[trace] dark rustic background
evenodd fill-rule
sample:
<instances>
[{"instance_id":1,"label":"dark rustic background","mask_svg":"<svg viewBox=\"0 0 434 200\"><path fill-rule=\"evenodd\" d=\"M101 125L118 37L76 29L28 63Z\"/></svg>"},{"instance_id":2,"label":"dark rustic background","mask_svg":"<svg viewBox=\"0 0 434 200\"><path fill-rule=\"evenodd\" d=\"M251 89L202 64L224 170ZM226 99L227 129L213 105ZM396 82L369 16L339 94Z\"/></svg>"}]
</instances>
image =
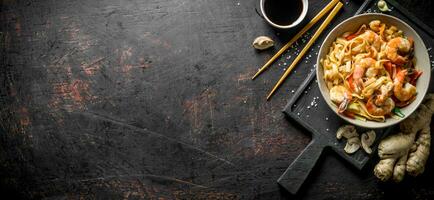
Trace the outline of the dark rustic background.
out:
<instances>
[{"instance_id":1,"label":"dark rustic background","mask_svg":"<svg viewBox=\"0 0 434 200\"><path fill-rule=\"evenodd\" d=\"M288 80L271 101L265 102L265 95L283 71L282 67L275 66L256 81L249 80L259 66L272 55L273 51L258 53L249 46L257 35L269 35L276 39L279 46L290 37L268 27L255 11L257 0L101 0L95 1L73 0L66 1L44 0L1 0L0 7L0 188L1 196L13 199L251 199L288 199L292 198L311 199L377 199L400 196L410 199L432 199L434 195L434 160L430 159L425 174L417 178L408 178L401 184L380 184L372 174L372 165L360 173L332 153L324 157L298 196L291 196L278 187L276 180L311 139L301 129L285 119L281 111L288 98L289 91L298 85ZM434 28L433 2L429 0L418 1L400 0L398 1L430 26ZM325 2L310 0L314 10L320 9Z\"/></svg>"}]
</instances>

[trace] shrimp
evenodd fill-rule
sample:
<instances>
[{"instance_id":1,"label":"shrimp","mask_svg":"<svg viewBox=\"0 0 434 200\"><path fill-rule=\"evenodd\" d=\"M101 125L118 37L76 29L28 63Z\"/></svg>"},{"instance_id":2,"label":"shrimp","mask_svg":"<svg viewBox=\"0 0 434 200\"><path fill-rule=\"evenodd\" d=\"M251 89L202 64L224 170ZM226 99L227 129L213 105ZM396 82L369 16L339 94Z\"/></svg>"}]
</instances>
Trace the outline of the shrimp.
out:
<instances>
[{"instance_id":1,"label":"shrimp","mask_svg":"<svg viewBox=\"0 0 434 200\"><path fill-rule=\"evenodd\" d=\"M409 100L414 96L416 95L417 91L416 92L416 87L409 83L405 83L405 79L409 72L406 68L405 70L402 70L397 73L394 80L394 90L393 88L394 95L396 98L402 102L405 102Z\"/></svg>"},{"instance_id":2,"label":"shrimp","mask_svg":"<svg viewBox=\"0 0 434 200\"><path fill-rule=\"evenodd\" d=\"M369 68L368 67L365 73L365 76L368 78L378 77L376 76L379 75L380 71L381 70L384 68L380 65L380 62L376 62L373 66L372 64Z\"/></svg>"},{"instance_id":3,"label":"shrimp","mask_svg":"<svg viewBox=\"0 0 434 200\"><path fill-rule=\"evenodd\" d=\"M384 116L392 112L393 108L395 108L395 104L393 100L390 97L386 99L382 105L379 105L375 104L376 98L378 98L379 97L372 96L368 101L366 104L366 108L369 113L370 114L376 116Z\"/></svg>"},{"instance_id":4,"label":"shrimp","mask_svg":"<svg viewBox=\"0 0 434 200\"><path fill-rule=\"evenodd\" d=\"M370 29L374 31L378 32L380 31L380 27L381 23L380 20L374 20L370 22L369 25Z\"/></svg>"},{"instance_id":5,"label":"shrimp","mask_svg":"<svg viewBox=\"0 0 434 200\"><path fill-rule=\"evenodd\" d=\"M392 39L387 43L386 50L385 48L387 58L391 60L393 63L403 65L401 64L405 64L408 60L408 58L399 54L400 53L409 53L412 47L412 42L409 40L401 37L397 37Z\"/></svg>"},{"instance_id":6,"label":"shrimp","mask_svg":"<svg viewBox=\"0 0 434 200\"><path fill-rule=\"evenodd\" d=\"M337 104L338 106L338 112L341 113L342 113L347 109L348 105L352 99L352 97L351 93L348 89L343 86L338 85L340 86L335 86L330 89L330 100Z\"/></svg>"},{"instance_id":7,"label":"shrimp","mask_svg":"<svg viewBox=\"0 0 434 200\"><path fill-rule=\"evenodd\" d=\"M373 31L369 30L368 30L359 36L364 39L370 44L372 44L372 45L376 50L380 50L381 46L381 37Z\"/></svg>"},{"instance_id":8,"label":"shrimp","mask_svg":"<svg viewBox=\"0 0 434 200\"><path fill-rule=\"evenodd\" d=\"M391 96L392 92L394 86L392 82L387 82L387 83L381 86L380 88L380 92L381 92L377 97L375 101L375 104L378 105L383 105L386 100Z\"/></svg>"},{"instance_id":9,"label":"shrimp","mask_svg":"<svg viewBox=\"0 0 434 200\"><path fill-rule=\"evenodd\" d=\"M372 58L362 58L364 59L360 59L355 65L353 73L353 77L354 83L353 88L355 89L356 93L358 93L362 90L363 86L363 82L362 78L364 74L366 69L374 65L376 61Z\"/></svg>"}]
</instances>

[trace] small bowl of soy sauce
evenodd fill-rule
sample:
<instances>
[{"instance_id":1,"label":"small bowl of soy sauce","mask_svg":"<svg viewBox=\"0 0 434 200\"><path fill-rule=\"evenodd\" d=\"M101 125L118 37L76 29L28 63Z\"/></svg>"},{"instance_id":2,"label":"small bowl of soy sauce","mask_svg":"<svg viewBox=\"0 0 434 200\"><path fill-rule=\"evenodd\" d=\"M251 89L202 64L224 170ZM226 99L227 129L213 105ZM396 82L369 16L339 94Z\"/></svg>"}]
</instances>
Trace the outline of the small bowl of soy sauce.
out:
<instances>
[{"instance_id":1,"label":"small bowl of soy sauce","mask_svg":"<svg viewBox=\"0 0 434 200\"><path fill-rule=\"evenodd\" d=\"M308 7L308 0L260 0L260 6L261 12L266 21L272 26L277 28L284 29L288 29L296 26L302 22L305 17L307 13Z\"/></svg>"}]
</instances>

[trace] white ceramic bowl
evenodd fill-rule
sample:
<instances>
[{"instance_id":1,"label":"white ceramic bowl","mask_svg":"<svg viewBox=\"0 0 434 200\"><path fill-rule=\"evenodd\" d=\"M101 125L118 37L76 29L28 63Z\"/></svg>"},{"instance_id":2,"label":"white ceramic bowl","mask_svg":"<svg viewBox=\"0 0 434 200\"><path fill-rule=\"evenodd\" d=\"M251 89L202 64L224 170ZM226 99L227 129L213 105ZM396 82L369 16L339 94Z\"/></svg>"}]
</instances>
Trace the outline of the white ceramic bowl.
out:
<instances>
[{"instance_id":1,"label":"white ceramic bowl","mask_svg":"<svg viewBox=\"0 0 434 200\"><path fill-rule=\"evenodd\" d=\"M361 127L372 128L384 128L398 123L413 113L421 103L428 90L431 73L430 68L430 59L423 41L413 28L411 28L408 24L397 18L389 15L373 13L363 14L352 17L344 21L335 27L327 36L322 44L318 55L316 73L320 90L323 97L331 109L339 116L350 123ZM323 78L323 68L320 63L320 59L325 57L331 44L335 41L337 37L348 31L355 31L363 24L367 24L371 21L377 19L389 25L393 25L402 30L405 36L413 37L414 41L414 55L416 59L415 67L424 72L417 81L416 88L417 86L417 97L412 103L401 110L405 117L400 119L387 118L385 122L363 121L349 118L337 112L337 107L330 99L328 89Z\"/></svg>"}]
</instances>

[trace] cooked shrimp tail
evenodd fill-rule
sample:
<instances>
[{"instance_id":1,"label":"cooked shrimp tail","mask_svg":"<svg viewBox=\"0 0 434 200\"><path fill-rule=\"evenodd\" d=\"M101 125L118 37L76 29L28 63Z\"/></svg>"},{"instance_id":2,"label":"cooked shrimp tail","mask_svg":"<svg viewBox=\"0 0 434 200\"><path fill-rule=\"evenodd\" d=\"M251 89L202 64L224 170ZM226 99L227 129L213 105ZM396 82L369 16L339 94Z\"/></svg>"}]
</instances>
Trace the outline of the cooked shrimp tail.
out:
<instances>
[{"instance_id":1,"label":"cooked shrimp tail","mask_svg":"<svg viewBox=\"0 0 434 200\"><path fill-rule=\"evenodd\" d=\"M343 113L347 108L352 99L352 95L350 91L346 88L343 86L334 86L330 91L330 97L331 101L338 105L338 111L339 113Z\"/></svg>"},{"instance_id":2,"label":"cooked shrimp tail","mask_svg":"<svg viewBox=\"0 0 434 200\"><path fill-rule=\"evenodd\" d=\"M406 69L398 72L394 80L394 90L393 88L394 95L399 101L404 102L408 101L409 100L414 96L417 94L416 87L406 81L406 77L410 74L409 71L411 71Z\"/></svg>"}]
</instances>

